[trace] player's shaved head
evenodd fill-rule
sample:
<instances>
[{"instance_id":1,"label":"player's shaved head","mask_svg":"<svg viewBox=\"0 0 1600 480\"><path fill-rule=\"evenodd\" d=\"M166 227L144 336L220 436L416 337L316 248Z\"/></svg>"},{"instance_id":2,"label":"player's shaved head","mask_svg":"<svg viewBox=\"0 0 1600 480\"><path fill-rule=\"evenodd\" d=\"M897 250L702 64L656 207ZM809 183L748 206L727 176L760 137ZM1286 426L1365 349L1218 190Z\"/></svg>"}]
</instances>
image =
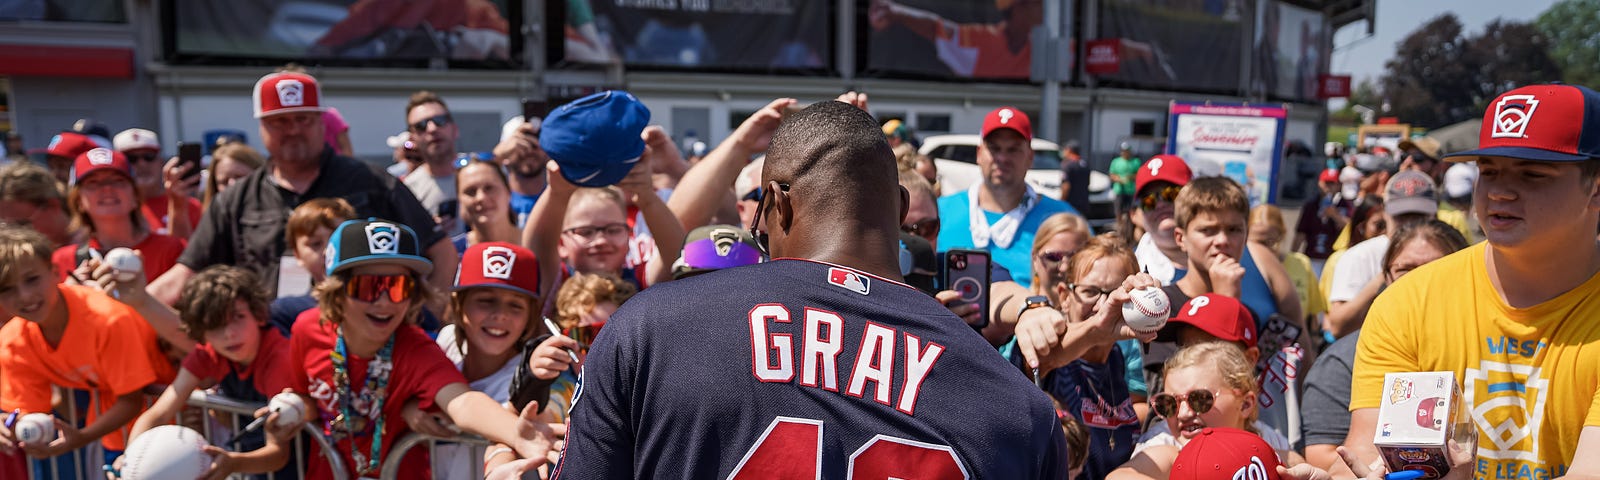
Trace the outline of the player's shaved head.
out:
<instances>
[{"instance_id":1,"label":"player's shaved head","mask_svg":"<svg viewBox=\"0 0 1600 480\"><path fill-rule=\"evenodd\" d=\"M885 260L894 264L898 228L906 206L903 190L898 187L898 172L894 155L877 124L868 113L852 105L835 101L825 101L810 106L785 118L774 134L762 174L762 188L770 188L776 183L790 185L786 196L793 214L773 213L773 205L768 205L765 221L775 222L765 229L773 233L773 255L824 259L817 256L844 255L858 262L877 263L876 257L885 255Z\"/></svg>"}]
</instances>

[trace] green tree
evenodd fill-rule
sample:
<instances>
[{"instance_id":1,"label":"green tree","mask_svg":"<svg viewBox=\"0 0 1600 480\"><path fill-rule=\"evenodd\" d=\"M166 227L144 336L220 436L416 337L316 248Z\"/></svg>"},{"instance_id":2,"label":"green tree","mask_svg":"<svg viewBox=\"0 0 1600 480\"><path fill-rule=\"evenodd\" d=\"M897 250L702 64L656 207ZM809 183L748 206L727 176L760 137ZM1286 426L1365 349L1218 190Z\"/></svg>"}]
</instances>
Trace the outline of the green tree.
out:
<instances>
[{"instance_id":1,"label":"green tree","mask_svg":"<svg viewBox=\"0 0 1600 480\"><path fill-rule=\"evenodd\" d=\"M1386 63L1387 71L1382 81L1382 95L1391 107L1387 114L1397 116L1403 121L1430 129L1444 126L1479 116L1488 102L1500 93L1522 85L1554 81L1562 78L1562 70L1549 55L1550 39L1532 24L1495 20L1486 25L1483 32L1473 37L1464 37L1462 26L1453 14L1446 13L1424 24L1397 45L1396 56Z\"/></svg>"},{"instance_id":2,"label":"green tree","mask_svg":"<svg viewBox=\"0 0 1600 480\"><path fill-rule=\"evenodd\" d=\"M1561 0L1539 16L1534 23L1538 29L1549 41L1549 55L1561 69L1563 73L1562 79L1567 83L1595 87L1600 86L1600 21L1600 0Z\"/></svg>"}]
</instances>

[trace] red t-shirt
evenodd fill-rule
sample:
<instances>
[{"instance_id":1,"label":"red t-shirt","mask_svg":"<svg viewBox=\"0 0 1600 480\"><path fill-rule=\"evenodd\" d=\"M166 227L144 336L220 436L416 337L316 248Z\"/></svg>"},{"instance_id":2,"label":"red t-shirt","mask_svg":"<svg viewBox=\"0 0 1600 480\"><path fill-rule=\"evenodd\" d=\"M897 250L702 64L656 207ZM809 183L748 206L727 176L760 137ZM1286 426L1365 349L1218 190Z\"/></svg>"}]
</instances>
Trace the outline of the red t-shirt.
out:
<instances>
[{"instance_id":1,"label":"red t-shirt","mask_svg":"<svg viewBox=\"0 0 1600 480\"><path fill-rule=\"evenodd\" d=\"M406 324L397 328L392 359L392 367L382 412L371 412L365 388L369 358L348 357L348 376L352 388L357 389L355 410L366 415L369 429L374 427L380 413L385 420L381 462L398 439L410 431L402 415L403 405L414 398L422 410L435 410L434 397L443 387L453 383L466 383L466 379L433 341L417 326ZM335 347L337 338L335 325L319 322L320 308L314 308L301 313L292 328L291 338L295 391L313 397L322 418L316 428L325 428L340 412L339 397L333 383L334 370L329 354ZM428 456L425 447L409 451L402 463L400 479L426 479L430 477ZM353 479L356 471L351 448L359 448L363 455L371 454L370 437L363 433L353 444L350 438L338 439L336 446ZM312 462L306 479L333 479L327 462ZM343 425L333 425L337 429L344 429Z\"/></svg>"},{"instance_id":2,"label":"red t-shirt","mask_svg":"<svg viewBox=\"0 0 1600 480\"><path fill-rule=\"evenodd\" d=\"M153 281L175 264L186 246L185 240L170 236L152 233L132 248L142 254L143 264L147 282ZM57 267L58 281L64 281L77 266L77 250L80 244L72 244L57 249L52 255L52 263ZM107 250L97 240L90 238L88 242L89 247L104 254Z\"/></svg>"},{"instance_id":3,"label":"red t-shirt","mask_svg":"<svg viewBox=\"0 0 1600 480\"><path fill-rule=\"evenodd\" d=\"M92 288L78 286L58 285L62 300L56 308L67 308L68 320L61 340L55 349L50 347L37 323L14 317L0 329L0 369L6 373L0 380L0 409L6 411L51 412L51 385L99 392L99 405L89 409L89 423L95 421L100 413L114 405L118 396L136 392L153 383L170 383L175 375L173 367L158 347L155 332L133 309ZM108 450L123 450L130 422L100 439Z\"/></svg>"},{"instance_id":4,"label":"red t-shirt","mask_svg":"<svg viewBox=\"0 0 1600 480\"><path fill-rule=\"evenodd\" d=\"M242 366L217 353L210 344L201 344L184 359L181 367L201 379L203 383L213 384L222 380L230 373L235 373L240 380L247 380L262 395L269 398L285 389L294 388L294 377L289 340L275 327L266 326L261 329L260 343L255 360L250 365Z\"/></svg>"},{"instance_id":5,"label":"red t-shirt","mask_svg":"<svg viewBox=\"0 0 1600 480\"><path fill-rule=\"evenodd\" d=\"M141 209L152 231L163 235L169 234L171 230L168 226L168 199L165 195L145 199ZM191 232L198 226L201 216L203 207L199 200L191 197L186 199L188 213Z\"/></svg>"}]
</instances>

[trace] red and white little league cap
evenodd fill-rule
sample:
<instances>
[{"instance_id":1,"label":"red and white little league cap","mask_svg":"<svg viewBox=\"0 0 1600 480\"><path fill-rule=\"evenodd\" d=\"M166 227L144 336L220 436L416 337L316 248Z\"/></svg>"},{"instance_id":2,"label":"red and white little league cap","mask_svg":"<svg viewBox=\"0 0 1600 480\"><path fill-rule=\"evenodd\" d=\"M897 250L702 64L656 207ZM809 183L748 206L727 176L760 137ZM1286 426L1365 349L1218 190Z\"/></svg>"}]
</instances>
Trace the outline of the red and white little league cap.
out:
<instances>
[{"instance_id":1,"label":"red and white little league cap","mask_svg":"<svg viewBox=\"0 0 1600 480\"><path fill-rule=\"evenodd\" d=\"M986 138L995 130L1005 128L1015 131L1030 141L1033 137L1030 118L1023 112L1015 107L1005 106L997 109L986 115L981 131L981 137Z\"/></svg>"},{"instance_id":2,"label":"red and white little league cap","mask_svg":"<svg viewBox=\"0 0 1600 480\"><path fill-rule=\"evenodd\" d=\"M539 275L537 262L534 253L522 246L503 242L483 242L468 247L462 256L457 272L454 292L469 288L487 287L507 289L533 297L538 297L535 293L539 288Z\"/></svg>"},{"instance_id":3,"label":"red and white little league cap","mask_svg":"<svg viewBox=\"0 0 1600 480\"><path fill-rule=\"evenodd\" d=\"M1569 162L1600 158L1600 93L1585 87L1569 85L1549 84L1522 87L1499 95L1486 109L1480 129L1479 148L1445 155L1449 161L1472 161L1481 156L1494 156L1546 162Z\"/></svg>"},{"instance_id":4,"label":"red and white little league cap","mask_svg":"<svg viewBox=\"0 0 1600 480\"><path fill-rule=\"evenodd\" d=\"M101 170L111 170L122 174L132 180L131 167L127 159L122 153L103 148L95 148L78 155L74 162L71 176L73 185L77 185L91 173Z\"/></svg>"},{"instance_id":5,"label":"red and white little league cap","mask_svg":"<svg viewBox=\"0 0 1600 480\"><path fill-rule=\"evenodd\" d=\"M1253 316L1241 302L1229 296L1211 293L1192 298L1178 309L1170 322L1188 324L1222 340L1232 342L1243 342L1251 346L1257 342L1255 322ZM1175 337L1176 329L1167 328L1162 330L1161 335L1164 339Z\"/></svg>"},{"instance_id":6,"label":"red and white little league cap","mask_svg":"<svg viewBox=\"0 0 1600 480\"><path fill-rule=\"evenodd\" d=\"M1173 464L1169 480L1203 480L1226 479L1281 480L1276 468L1280 465L1276 451L1257 434L1231 428L1212 427L1204 429L1183 447Z\"/></svg>"},{"instance_id":7,"label":"red and white little league cap","mask_svg":"<svg viewBox=\"0 0 1600 480\"><path fill-rule=\"evenodd\" d=\"M82 134L70 132L64 132L53 136L47 147L47 155L75 159L85 152L97 147L93 140Z\"/></svg>"},{"instance_id":8,"label":"red and white little league cap","mask_svg":"<svg viewBox=\"0 0 1600 480\"><path fill-rule=\"evenodd\" d=\"M121 152L126 152L132 150L160 150L160 144L157 134L150 130L137 128L133 128L122 131L113 138L113 146L116 151Z\"/></svg>"},{"instance_id":9,"label":"red and white little league cap","mask_svg":"<svg viewBox=\"0 0 1600 480\"><path fill-rule=\"evenodd\" d=\"M304 112L320 112L324 110L320 101L320 87L314 77L303 73L279 72L263 76L256 84L253 91L254 118L285 113Z\"/></svg>"},{"instance_id":10,"label":"red and white little league cap","mask_svg":"<svg viewBox=\"0 0 1600 480\"><path fill-rule=\"evenodd\" d=\"M1161 154L1152 157L1141 165L1136 175L1136 193L1143 190L1146 185L1155 181L1165 181L1181 187L1187 184L1194 176L1186 161L1177 155Z\"/></svg>"}]
</instances>

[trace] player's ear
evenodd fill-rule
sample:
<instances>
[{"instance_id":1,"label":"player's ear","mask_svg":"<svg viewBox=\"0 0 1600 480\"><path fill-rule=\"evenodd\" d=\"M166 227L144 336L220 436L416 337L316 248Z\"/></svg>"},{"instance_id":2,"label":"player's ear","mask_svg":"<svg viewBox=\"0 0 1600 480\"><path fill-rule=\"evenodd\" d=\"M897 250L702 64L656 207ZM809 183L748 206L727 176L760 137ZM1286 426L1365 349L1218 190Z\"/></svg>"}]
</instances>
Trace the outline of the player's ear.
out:
<instances>
[{"instance_id":1,"label":"player's ear","mask_svg":"<svg viewBox=\"0 0 1600 480\"><path fill-rule=\"evenodd\" d=\"M772 196L773 202L772 207L777 216L773 220L774 228L783 228L786 232L791 225L793 218L792 200L788 198L788 192L784 189L779 187L778 181L769 181L767 185L768 190ZM758 216L762 213L758 211Z\"/></svg>"},{"instance_id":2,"label":"player's ear","mask_svg":"<svg viewBox=\"0 0 1600 480\"><path fill-rule=\"evenodd\" d=\"M899 220L898 220L897 224L904 224L904 223L909 211L909 191L903 186L899 186L900 202Z\"/></svg>"}]
</instances>

